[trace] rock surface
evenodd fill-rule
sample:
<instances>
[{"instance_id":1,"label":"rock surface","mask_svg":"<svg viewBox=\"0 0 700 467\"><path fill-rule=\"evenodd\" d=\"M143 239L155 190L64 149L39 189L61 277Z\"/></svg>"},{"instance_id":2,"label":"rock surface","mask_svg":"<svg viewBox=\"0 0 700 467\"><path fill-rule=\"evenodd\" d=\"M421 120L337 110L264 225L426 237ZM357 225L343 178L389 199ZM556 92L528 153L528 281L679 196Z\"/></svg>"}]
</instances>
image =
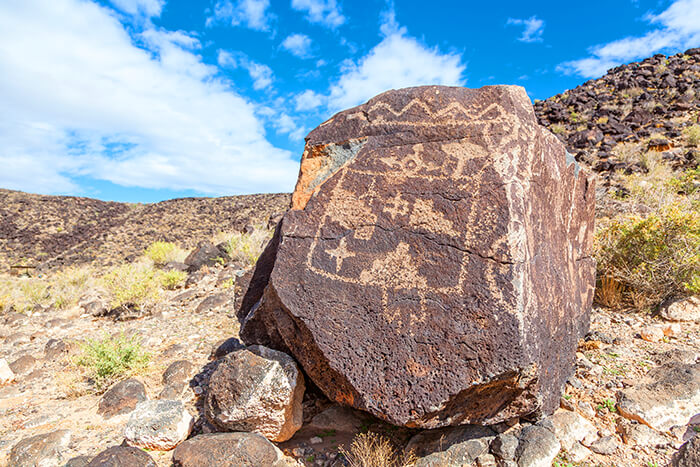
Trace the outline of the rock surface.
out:
<instances>
[{"instance_id":1,"label":"rock surface","mask_svg":"<svg viewBox=\"0 0 700 467\"><path fill-rule=\"evenodd\" d=\"M419 458L415 467L433 467L459 465L471 465L480 456L487 453L490 445L497 434L487 427L472 425L459 427L425 431L414 436L409 442L405 450L412 451Z\"/></svg>"},{"instance_id":2,"label":"rock surface","mask_svg":"<svg viewBox=\"0 0 700 467\"><path fill-rule=\"evenodd\" d=\"M650 370L644 382L638 386L620 391L618 395L618 409L621 415L629 419L643 423L657 430L665 431L676 425L686 425L693 416L700 412L700 363L692 364L686 364L674 362Z\"/></svg>"},{"instance_id":3,"label":"rock surface","mask_svg":"<svg viewBox=\"0 0 700 467\"><path fill-rule=\"evenodd\" d=\"M132 413L124 431L124 436L127 443L132 446L154 450L166 451L172 449L187 438L192 429L193 419L181 401L167 400L157 400L153 401L145 401L138 404Z\"/></svg>"},{"instance_id":4,"label":"rock surface","mask_svg":"<svg viewBox=\"0 0 700 467\"><path fill-rule=\"evenodd\" d=\"M249 431L258 433L273 441L286 441L302 426L302 401L305 388L304 379L293 359L284 353L261 346L252 346L247 349L235 351L223 358L209 381L209 389L206 399L206 415L212 423L223 429L231 431Z\"/></svg>"},{"instance_id":5,"label":"rock surface","mask_svg":"<svg viewBox=\"0 0 700 467\"><path fill-rule=\"evenodd\" d=\"M113 446L99 453L86 467L157 467L151 456L142 450L131 446Z\"/></svg>"},{"instance_id":6,"label":"rock surface","mask_svg":"<svg viewBox=\"0 0 700 467\"><path fill-rule=\"evenodd\" d=\"M71 441L72 433L68 430L59 430L54 432L38 435L22 440L13 447L10 454L9 464L13 467L56 467L62 465L67 459L63 457Z\"/></svg>"},{"instance_id":7,"label":"rock surface","mask_svg":"<svg viewBox=\"0 0 700 467\"><path fill-rule=\"evenodd\" d=\"M145 401L147 398L144 385L135 378L130 378L119 382L113 386L103 395L98 408L98 413L107 419L113 416L131 412L139 402Z\"/></svg>"},{"instance_id":8,"label":"rock surface","mask_svg":"<svg viewBox=\"0 0 700 467\"><path fill-rule=\"evenodd\" d=\"M594 191L589 180L553 135L538 125L526 93L519 87L493 86L475 90L430 86L389 91L356 108L341 112L309 134L291 210L284 217L273 240L260 259L238 316L244 317L241 335L246 344L256 343L291 352L317 386L333 400L369 412L396 425L430 428L471 423L492 424L522 415L551 412L558 406L560 393L573 368L575 344L587 331L595 267L590 255L593 229Z\"/></svg>"},{"instance_id":9,"label":"rock surface","mask_svg":"<svg viewBox=\"0 0 700 467\"><path fill-rule=\"evenodd\" d=\"M283 467L287 465L281 452L263 436L253 433L238 432L234 433L220 433L199 435L184 442L176 448L173 454L173 463L175 467L198 467L202 466L215 467Z\"/></svg>"},{"instance_id":10,"label":"rock surface","mask_svg":"<svg viewBox=\"0 0 700 467\"><path fill-rule=\"evenodd\" d=\"M671 465L674 467L697 467L700 463L700 436L696 436L684 444L683 444L677 453L673 457Z\"/></svg>"},{"instance_id":11,"label":"rock surface","mask_svg":"<svg viewBox=\"0 0 700 467\"><path fill-rule=\"evenodd\" d=\"M534 425L523 428L516 453L517 465L520 467L551 467L553 461L560 449L560 443L551 431L543 427Z\"/></svg>"},{"instance_id":12,"label":"rock surface","mask_svg":"<svg viewBox=\"0 0 700 467\"><path fill-rule=\"evenodd\" d=\"M659 310L659 316L668 321L691 321L700 322L700 297L696 296L692 296L684 299L670 301L663 304L662 305Z\"/></svg>"},{"instance_id":13,"label":"rock surface","mask_svg":"<svg viewBox=\"0 0 700 467\"><path fill-rule=\"evenodd\" d=\"M0 385L8 384L14 381L15 377L14 373L7 362L4 358L0 358Z\"/></svg>"}]
</instances>

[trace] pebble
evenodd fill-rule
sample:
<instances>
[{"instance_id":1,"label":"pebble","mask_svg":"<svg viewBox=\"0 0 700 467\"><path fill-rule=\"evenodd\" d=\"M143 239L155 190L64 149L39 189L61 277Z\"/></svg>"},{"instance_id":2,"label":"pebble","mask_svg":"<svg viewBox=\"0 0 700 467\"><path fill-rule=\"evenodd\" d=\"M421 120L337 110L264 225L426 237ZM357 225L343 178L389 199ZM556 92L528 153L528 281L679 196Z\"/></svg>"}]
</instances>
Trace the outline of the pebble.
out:
<instances>
[{"instance_id":1,"label":"pebble","mask_svg":"<svg viewBox=\"0 0 700 467\"><path fill-rule=\"evenodd\" d=\"M649 325L651 326L646 326L640 330L640 335L643 340L654 343L661 341L664 337L664 332L662 328L658 326L654 325Z\"/></svg>"},{"instance_id":2,"label":"pebble","mask_svg":"<svg viewBox=\"0 0 700 467\"><path fill-rule=\"evenodd\" d=\"M317 444L321 444L323 441L323 439L319 437L315 436L309 439L309 441L312 445Z\"/></svg>"}]
</instances>

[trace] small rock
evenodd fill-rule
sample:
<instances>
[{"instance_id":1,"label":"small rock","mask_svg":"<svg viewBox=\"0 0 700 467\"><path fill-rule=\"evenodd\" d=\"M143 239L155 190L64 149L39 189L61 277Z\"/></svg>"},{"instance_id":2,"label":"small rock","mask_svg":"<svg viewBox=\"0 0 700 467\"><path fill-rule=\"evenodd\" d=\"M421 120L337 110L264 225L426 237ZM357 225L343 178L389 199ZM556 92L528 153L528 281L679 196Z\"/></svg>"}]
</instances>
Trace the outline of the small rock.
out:
<instances>
[{"instance_id":1,"label":"small rock","mask_svg":"<svg viewBox=\"0 0 700 467\"><path fill-rule=\"evenodd\" d=\"M562 397L560 399L560 407L567 410L571 411L575 411L576 410L575 406L573 402L570 398Z\"/></svg>"},{"instance_id":2,"label":"small rock","mask_svg":"<svg viewBox=\"0 0 700 467\"><path fill-rule=\"evenodd\" d=\"M210 378L205 407L207 417L213 424L230 431L250 431L258 433L273 441L286 441L302 426L302 401L305 388L304 379L294 360L284 353L261 346L253 346L231 353L224 357Z\"/></svg>"},{"instance_id":3,"label":"small rock","mask_svg":"<svg viewBox=\"0 0 700 467\"><path fill-rule=\"evenodd\" d=\"M323 443L323 439L319 437L315 436L309 439L309 441L312 445L316 444L320 444Z\"/></svg>"},{"instance_id":4,"label":"small rock","mask_svg":"<svg viewBox=\"0 0 700 467\"><path fill-rule=\"evenodd\" d=\"M199 243L195 249L190 253L184 261L184 263L188 265L188 270L191 272L197 271L204 266L214 266L220 262L224 262L229 259L227 254L208 241L204 241Z\"/></svg>"},{"instance_id":5,"label":"small rock","mask_svg":"<svg viewBox=\"0 0 700 467\"><path fill-rule=\"evenodd\" d=\"M477 466L480 467L498 467L498 465L496 461L496 458L491 454L486 453L481 455L476 459Z\"/></svg>"},{"instance_id":6,"label":"small rock","mask_svg":"<svg viewBox=\"0 0 700 467\"><path fill-rule=\"evenodd\" d=\"M559 442L551 431L543 427L534 425L524 427L521 433L518 447L516 451L516 458L519 467L551 467L552 462L558 453L561 447Z\"/></svg>"},{"instance_id":7,"label":"small rock","mask_svg":"<svg viewBox=\"0 0 700 467\"><path fill-rule=\"evenodd\" d=\"M700 297L696 296L693 296L683 299L670 300L661 305L659 312L660 317L668 321L679 321L700 322Z\"/></svg>"},{"instance_id":8,"label":"small rock","mask_svg":"<svg viewBox=\"0 0 700 467\"><path fill-rule=\"evenodd\" d=\"M676 425L686 425L691 418L700 411L700 363L694 364L684 364L675 362L650 370L640 385L620 391L618 395L618 410L623 417L643 423L659 431L665 431Z\"/></svg>"},{"instance_id":9,"label":"small rock","mask_svg":"<svg viewBox=\"0 0 700 467\"><path fill-rule=\"evenodd\" d=\"M70 345L62 340L58 339L49 339L45 346L44 351L46 359L55 361L64 357L69 354L71 349Z\"/></svg>"},{"instance_id":10,"label":"small rock","mask_svg":"<svg viewBox=\"0 0 700 467\"><path fill-rule=\"evenodd\" d=\"M579 442L573 444L567 452L569 460L576 462L582 462L592 454L591 450L586 447Z\"/></svg>"},{"instance_id":11,"label":"small rock","mask_svg":"<svg viewBox=\"0 0 700 467\"><path fill-rule=\"evenodd\" d=\"M515 459L516 451L518 447L519 441L513 434L502 433L495 438L491 445L491 452L503 460L511 460Z\"/></svg>"},{"instance_id":12,"label":"small rock","mask_svg":"<svg viewBox=\"0 0 700 467\"><path fill-rule=\"evenodd\" d=\"M678 337L680 336L682 332L682 328L680 324L678 323L672 323L665 325L663 328L663 334L667 337Z\"/></svg>"},{"instance_id":13,"label":"small rock","mask_svg":"<svg viewBox=\"0 0 700 467\"><path fill-rule=\"evenodd\" d=\"M84 467L88 466L91 460L91 456L78 456L73 458L69 459L63 467Z\"/></svg>"},{"instance_id":14,"label":"small rock","mask_svg":"<svg viewBox=\"0 0 700 467\"><path fill-rule=\"evenodd\" d=\"M195 369L194 365L190 362L186 360L178 360L169 365L168 367L164 372L162 378L163 385L170 385L176 383L186 383L190 378Z\"/></svg>"},{"instance_id":15,"label":"small rock","mask_svg":"<svg viewBox=\"0 0 700 467\"><path fill-rule=\"evenodd\" d=\"M606 436L600 438L594 442L589 446L590 450L598 454L603 455L611 455L617 450L618 444L617 439L613 436Z\"/></svg>"},{"instance_id":16,"label":"small rock","mask_svg":"<svg viewBox=\"0 0 700 467\"><path fill-rule=\"evenodd\" d=\"M30 342L32 340L28 334L21 332L10 334L10 335L6 337L4 342L8 345L12 345L25 344Z\"/></svg>"},{"instance_id":17,"label":"small rock","mask_svg":"<svg viewBox=\"0 0 700 467\"><path fill-rule=\"evenodd\" d=\"M179 399L182 395L185 388L185 383L172 383L165 386L158 395L157 398L161 400L172 400Z\"/></svg>"},{"instance_id":18,"label":"small rock","mask_svg":"<svg viewBox=\"0 0 700 467\"><path fill-rule=\"evenodd\" d=\"M12 370L15 375L22 375L30 373L34 369L37 360L31 355L25 355L20 357L9 365L10 369Z\"/></svg>"},{"instance_id":19,"label":"small rock","mask_svg":"<svg viewBox=\"0 0 700 467\"><path fill-rule=\"evenodd\" d=\"M59 430L49 433L36 435L18 442L12 449L10 453L10 460L9 465L16 467L52 467L62 465L65 460L64 455L71 441L71 432L68 430Z\"/></svg>"},{"instance_id":20,"label":"small rock","mask_svg":"<svg viewBox=\"0 0 700 467\"><path fill-rule=\"evenodd\" d=\"M582 401L578 403L578 407L581 412L587 417L589 418L593 418L596 416L596 412L592 405L588 402L586 401Z\"/></svg>"},{"instance_id":21,"label":"small rock","mask_svg":"<svg viewBox=\"0 0 700 467\"><path fill-rule=\"evenodd\" d=\"M150 455L140 449L124 445L120 446L114 446L107 449L98 454L86 467L158 467Z\"/></svg>"},{"instance_id":22,"label":"small rock","mask_svg":"<svg viewBox=\"0 0 700 467\"><path fill-rule=\"evenodd\" d=\"M696 436L681 446L679 450L674 455L671 464L674 467L697 467L700 463L700 436Z\"/></svg>"},{"instance_id":23,"label":"small rock","mask_svg":"<svg viewBox=\"0 0 700 467\"><path fill-rule=\"evenodd\" d=\"M199 435L183 442L173 452L173 464L177 467L227 467L231 466L242 467L287 467L283 454L271 443L264 437L255 433L235 432L233 433L216 433Z\"/></svg>"},{"instance_id":24,"label":"small rock","mask_svg":"<svg viewBox=\"0 0 700 467\"><path fill-rule=\"evenodd\" d=\"M105 418L109 418L118 415L124 414L133 411L137 404L147 399L145 388L141 382L134 378L130 378L119 382L114 385L105 393L100 401L98 409L98 413Z\"/></svg>"},{"instance_id":25,"label":"small rock","mask_svg":"<svg viewBox=\"0 0 700 467\"><path fill-rule=\"evenodd\" d=\"M194 420L181 401L166 400L142 401L134 409L126 426L124 434L126 442L132 446L154 450L166 451L172 449L188 437Z\"/></svg>"},{"instance_id":26,"label":"small rock","mask_svg":"<svg viewBox=\"0 0 700 467\"><path fill-rule=\"evenodd\" d=\"M212 360L219 359L232 352L245 348L245 346L236 338L232 337L218 342L215 345L209 357Z\"/></svg>"},{"instance_id":27,"label":"small rock","mask_svg":"<svg viewBox=\"0 0 700 467\"><path fill-rule=\"evenodd\" d=\"M1 357L0 362L0 385L9 384L15 380L15 375L5 359Z\"/></svg>"},{"instance_id":28,"label":"small rock","mask_svg":"<svg viewBox=\"0 0 700 467\"><path fill-rule=\"evenodd\" d=\"M559 441L563 449L570 450L576 443L581 442L588 447L597 437L596 427L589 421L577 413L572 411L564 410L557 410L550 418L553 428L553 433Z\"/></svg>"},{"instance_id":29,"label":"small rock","mask_svg":"<svg viewBox=\"0 0 700 467\"><path fill-rule=\"evenodd\" d=\"M643 340L650 342L657 342L661 341L664 337L664 333L662 328L658 326L654 325L649 325L651 326L646 326L640 330L640 335Z\"/></svg>"},{"instance_id":30,"label":"small rock","mask_svg":"<svg viewBox=\"0 0 700 467\"><path fill-rule=\"evenodd\" d=\"M314 416L309 425L316 430L320 431L335 430L339 432L353 433L358 432L363 424L362 416L360 412L336 404L331 406Z\"/></svg>"},{"instance_id":31,"label":"small rock","mask_svg":"<svg viewBox=\"0 0 700 467\"><path fill-rule=\"evenodd\" d=\"M617 426L617 430L620 434L624 443L633 446L640 446L653 447L664 444L666 443L666 439L653 429L643 424L623 419L620 419Z\"/></svg>"},{"instance_id":32,"label":"small rock","mask_svg":"<svg viewBox=\"0 0 700 467\"><path fill-rule=\"evenodd\" d=\"M195 311L198 313L204 313L216 310L222 307L230 302L230 295L223 293L219 293L210 295L203 299L197 307Z\"/></svg>"},{"instance_id":33,"label":"small rock","mask_svg":"<svg viewBox=\"0 0 700 467\"><path fill-rule=\"evenodd\" d=\"M406 447L406 451L413 451L419 459L415 465L419 467L429 467L441 465L470 465L480 456L487 453L489 446L495 438L496 433L491 428L475 425L465 425L456 427L424 431L412 436Z\"/></svg>"}]
</instances>

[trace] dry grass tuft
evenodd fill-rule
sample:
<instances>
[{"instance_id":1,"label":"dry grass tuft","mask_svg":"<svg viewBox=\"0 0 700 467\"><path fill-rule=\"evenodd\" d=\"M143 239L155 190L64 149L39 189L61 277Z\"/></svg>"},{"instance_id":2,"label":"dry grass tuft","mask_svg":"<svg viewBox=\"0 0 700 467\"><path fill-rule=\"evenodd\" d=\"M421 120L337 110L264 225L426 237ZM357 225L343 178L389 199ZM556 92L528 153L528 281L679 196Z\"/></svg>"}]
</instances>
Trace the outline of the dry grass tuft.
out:
<instances>
[{"instance_id":1,"label":"dry grass tuft","mask_svg":"<svg viewBox=\"0 0 700 467\"><path fill-rule=\"evenodd\" d=\"M610 276L604 276L598 280L598 282L595 293L595 301L601 305L608 308L617 308L622 303L623 297L623 289L621 283Z\"/></svg>"},{"instance_id":2,"label":"dry grass tuft","mask_svg":"<svg viewBox=\"0 0 700 467\"><path fill-rule=\"evenodd\" d=\"M222 242L226 244L226 252L232 261L242 263L245 265L254 265L274 232L261 226L256 226L251 233L221 233L213 239L215 244Z\"/></svg>"},{"instance_id":3,"label":"dry grass tuft","mask_svg":"<svg viewBox=\"0 0 700 467\"><path fill-rule=\"evenodd\" d=\"M406 452L399 452L390 441L381 435L372 432L359 434L353 441L349 451L341 446L340 451L351 467L406 467L415 465L417 458L412 451Z\"/></svg>"}]
</instances>

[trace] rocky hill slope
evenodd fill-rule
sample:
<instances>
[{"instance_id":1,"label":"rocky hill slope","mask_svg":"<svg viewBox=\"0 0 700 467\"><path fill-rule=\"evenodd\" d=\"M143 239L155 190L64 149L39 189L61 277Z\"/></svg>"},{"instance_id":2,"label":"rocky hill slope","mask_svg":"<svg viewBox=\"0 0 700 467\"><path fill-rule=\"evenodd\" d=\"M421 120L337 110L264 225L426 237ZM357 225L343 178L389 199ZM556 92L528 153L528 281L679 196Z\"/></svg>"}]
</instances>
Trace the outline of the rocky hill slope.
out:
<instances>
[{"instance_id":1,"label":"rocky hill slope","mask_svg":"<svg viewBox=\"0 0 700 467\"><path fill-rule=\"evenodd\" d=\"M99 265L117 264L131 255L140 254L153 241L175 242L184 248L190 248L200 240L207 239L220 232L239 231L248 224L267 224L270 218L287 210L289 203L289 194L269 194L206 198L186 198L169 200L152 204L136 204L109 202L86 198L38 195L0 189L0 267L5 268L19 264L53 268L78 263L95 262Z\"/></svg>"},{"instance_id":2,"label":"rocky hill slope","mask_svg":"<svg viewBox=\"0 0 700 467\"><path fill-rule=\"evenodd\" d=\"M700 151L697 147L700 136L700 130L697 126L700 107L700 47L671 56L655 55L642 61L612 68L604 77L589 81L573 89L545 100L535 102L535 110L539 121L561 139L578 161L598 174L603 188L615 187L618 180L617 174L643 173L649 170L646 151L658 152L662 160L677 169L696 168L700 159Z\"/></svg>"}]
</instances>

